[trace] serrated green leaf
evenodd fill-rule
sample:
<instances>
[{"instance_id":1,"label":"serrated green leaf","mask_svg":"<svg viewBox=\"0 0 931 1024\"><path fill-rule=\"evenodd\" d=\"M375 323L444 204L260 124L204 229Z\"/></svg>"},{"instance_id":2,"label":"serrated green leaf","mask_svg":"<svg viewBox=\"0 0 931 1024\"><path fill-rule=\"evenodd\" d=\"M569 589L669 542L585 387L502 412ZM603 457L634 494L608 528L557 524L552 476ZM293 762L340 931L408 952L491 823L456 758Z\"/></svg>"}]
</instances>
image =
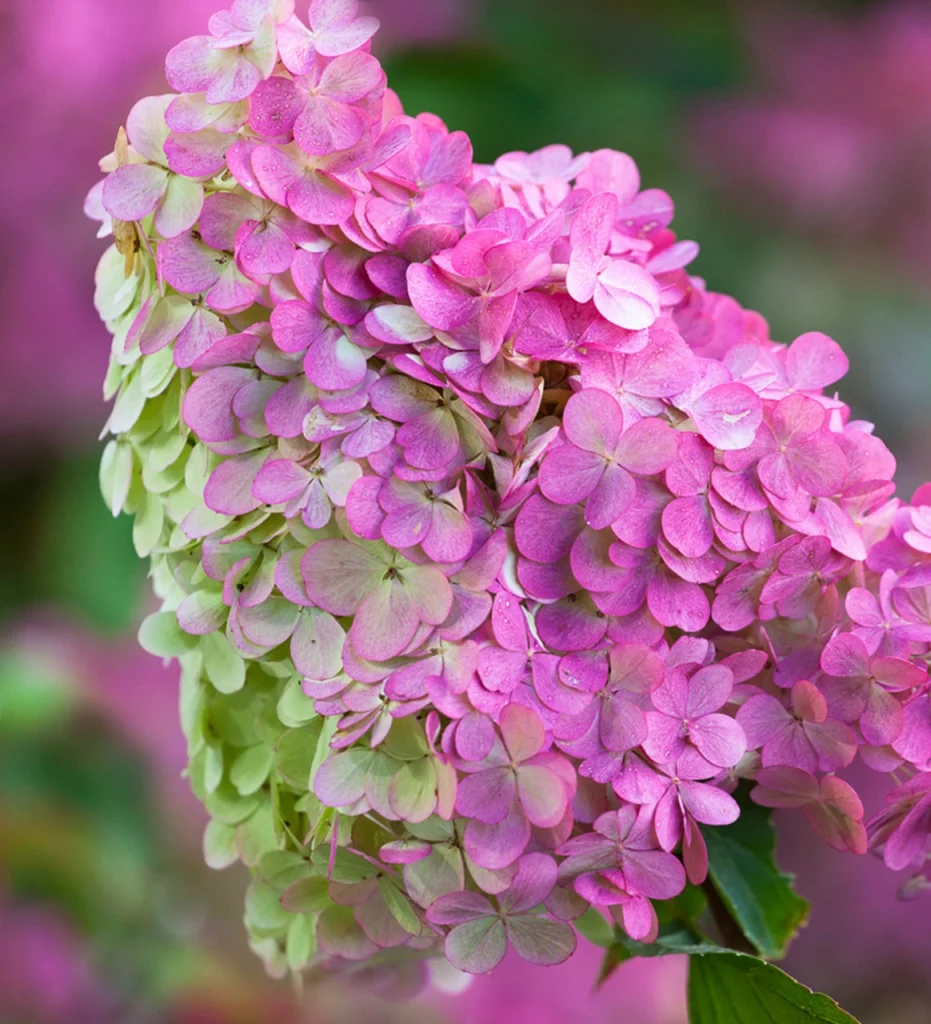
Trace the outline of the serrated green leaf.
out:
<instances>
[{"instance_id":1,"label":"serrated green leaf","mask_svg":"<svg viewBox=\"0 0 931 1024\"><path fill-rule=\"evenodd\" d=\"M752 803L746 798L741 801L741 816L733 825L702 828L708 849L710 879L733 917L747 938L762 956L776 959L784 956L791 940L808 915L809 903L792 890L793 877L780 872L775 862L775 835L769 811Z\"/></svg>"},{"instance_id":2,"label":"serrated green leaf","mask_svg":"<svg viewBox=\"0 0 931 1024\"><path fill-rule=\"evenodd\" d=\"M716 952L723 948L709 941L690 925L682 923L674 923L660 927L659 934L654 943L642 943L632 939L619 928L614 929L611 942L607 943L597 982L598 986L602 985L622 963L636 957L650 958L671 955L692 955Z\"/></svg>"},{"instance_id":3,"label":"serrated green leaf","mask_svg":"<svg viewBox=\"0 0 931 1024\"><path fill-rule=\"evenodd\" d=\"M767 1022L782 1024L858 1024L855 1020L827 996L813 992L793 979L778 968L760 959L739 953L723 951L690 957L688 1000L690 1024L763 1024Z\"/></svg>"}]
</instances>

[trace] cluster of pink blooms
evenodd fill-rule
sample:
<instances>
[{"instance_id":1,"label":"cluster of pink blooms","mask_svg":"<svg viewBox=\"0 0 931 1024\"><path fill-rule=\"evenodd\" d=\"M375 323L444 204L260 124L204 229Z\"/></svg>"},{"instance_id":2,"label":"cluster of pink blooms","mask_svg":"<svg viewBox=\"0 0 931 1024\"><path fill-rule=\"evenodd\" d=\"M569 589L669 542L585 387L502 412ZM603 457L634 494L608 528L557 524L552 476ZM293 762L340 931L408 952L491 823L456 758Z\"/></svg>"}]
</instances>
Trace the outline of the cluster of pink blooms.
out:
<instances>
[{"instance_id":1,"label":"cluster of pink blooms","mask_svg":"<svg viewBox=\"0 0 931 1024\"><path fill-rule=\"evenodd\" d=\"M113 221L149 225L128 261L154 250L158 279L126 333L125 348L150 358L170 346L182 383L186 443L208 449L204 499L180 521L186 552L196 551L210 601L189 572L176 620L192 636L223 631L243 659L289 658L317 714L333 720L329 753L312 782L316 800L350 818L369 817L397 836L378 853L384 872L401 873L416 915L463 970L488 971L511 945L534 962L561 962L575 947L571 920L591 906L610 914L632 938L649 942L658 932L654 904L706 879L708 860L701 829L737 820L736 785L748 779L758 804L798 808L835 849L881 852L890 868L923 871L931 833L931 492L921 489L909 506L894 498L894 457L830 390L848 369L841 347L817 332L784 345L769 339L766 322L687 272L698 246L675 238L670 196L642 186L632 159L607 149L575 156L559 145L475 165L468 138L430 115L406 116L368 45L377 25L349 0L312 0L308 26L295 17L292 0L239 0L168 55L167 78L179 94L142 100L128 117L129 154L110 159L97 199ZM341 915L322 920L316 937L322 951L354 959L423 938L384 922L373 881L330 884ZM837 774L857 758L894 779L887 807L867 824L857 792ZM117 397L112 432L132 428L133 377ZM441 895L421 870L442 848L447 884ZM333 856L354 840L333 826Z\"/></svg>"}]
</instances>

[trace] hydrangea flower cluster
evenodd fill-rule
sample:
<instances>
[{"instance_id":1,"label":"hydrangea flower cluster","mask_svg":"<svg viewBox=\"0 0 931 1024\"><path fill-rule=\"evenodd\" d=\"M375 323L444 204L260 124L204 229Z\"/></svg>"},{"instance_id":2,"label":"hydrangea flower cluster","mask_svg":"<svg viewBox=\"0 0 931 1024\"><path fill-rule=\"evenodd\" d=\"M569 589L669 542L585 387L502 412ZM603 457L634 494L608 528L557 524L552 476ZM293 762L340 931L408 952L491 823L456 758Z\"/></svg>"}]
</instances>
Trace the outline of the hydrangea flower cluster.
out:
<instances>
[{"instance_id":1,"label":"hydrangea flower cluster","mask_svg":"<svg viewBox=\"0 0 931 1024\"><path fill-rule=\"evenodd\" d=\"M134 538L163 606L140 631L148 651L180 660L191 783L211 814L204 850L215 868L241 860L252 870L245 915L253 946L275 973L315 964L419 962L442 951L463 972L488 972L511 946L532 963L561 963L575 948L574 920L594 907L640 942L657 936L656 902L704 881L709 863L701 827L734 823L741 779L759 805L798 808L837 850L880 851L891 868L924 871L931 829L931 488L906 505L894 498L894 457L830 390L848 369L841 347L819 332L777 344L763 319L687 272L698 246L675 238L670 196L642 185L630 157L606 150L575 156L561 145L475 165L469 140L431 115L406 116L369 47L378 23L357 13L355 0L313 0L306 24L288 0L239 0L167 56L171 93L136 104L89 204L116 236L98 267L97 304L114 337L102 485L112 510L135 513ZM895 780L886 806L867 824L859 795L838 773L857 759Z\"/></svg>"}]
</instances>

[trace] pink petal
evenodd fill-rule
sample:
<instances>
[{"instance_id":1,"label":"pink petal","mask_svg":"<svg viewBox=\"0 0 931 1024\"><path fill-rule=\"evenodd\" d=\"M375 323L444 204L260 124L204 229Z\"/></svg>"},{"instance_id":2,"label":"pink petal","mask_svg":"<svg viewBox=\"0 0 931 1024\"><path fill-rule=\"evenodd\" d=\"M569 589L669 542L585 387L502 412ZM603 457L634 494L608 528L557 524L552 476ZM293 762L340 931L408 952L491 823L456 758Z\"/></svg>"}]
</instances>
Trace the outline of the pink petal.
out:
<instances>
[{"instance_id":1,"label":"pink petal","mask_svg":"<svg viewBox=\"0 0 931 1024\"><path fill-rule=\"evenodd\" d=\"M302 563L302 573L308 595L316 604L335 615L341 616L354 614L360 603L381 584L387 565L362 547L342 540L324 540L316 543L305 553Z\"/></svg>"},{"instance_id":2,"label":"pink petal","mask_svg":"<svg viewBox=\"0 0 931 1024\"><path fill-rule=\"evenodd\" d=\"M863 641L853 634L842 634L830 639L821 656L821 669L830 675L838 677L861 677L869 674L869 653Z\"/></svg>"},{"instance_id":3,"label":"pink petal","mask_svg":"<svg viewBox=\"0 0 931 1024\"><path fill-rule=\"evenodd\" d=\"M310 474L300 465L288 459L267 461L256 477L253 487L253 495L262 501L272 505L282 504L301 493L311 480Z\"/></svg>"},{"instance_id":4,"label":"pink petal","mask_svg":"<svg viewBox=\"0 0 931 1024\"><path fill-rule=\"evenodd\" d=\"M511 703L503 709L499 718L499 727L506 747L513 761L517 763L527 760L540 752L544 746L545 735L541 721L535 712L521 704Z\"/></svg>"},{"instance_id":5,"label":"pink petal","mask_svg":"<svg viewBox=\"0 0 931 1024\"><path fill-rule=\"evenodd\" d=\"M444 331L452 330L463 325L473 313L476 299L448 280L443 274L430 264L413 263L408 269L407 280L411 300L414 308L427 324Z\"/></svg>"},{"instance_id":6,"label":"pink petal","mask_svg":"<svg viewBox=\"0 0 931 1024\"><path fill-rule=\"evenodd\" d=\"M445 939L444 949L447 957L451 964L458 969L471 974L484 974L496 967L504 958L507 948L507 938L504 924L501 919L495 916L487 916L478 920L459 925L452 929Z\"/></svg>"},{"instance_id":7,"label":"pink petal","mask_svg":"<svg viewBox=\"0 0 931 1024\"><path fill-rule=\"evenodd\" d=\"M103 189L103 201L106 211L116 220L127 222L140 221L153 212L166 193L170 176L168 171L160 167L144 164L131 164L119 168L106 179Z\"/></svg>"},{"instance_id":8,"label":"pink petal","mask_svg":"<svg viewBox=\"0 0 931 1024\"><path fill-rule=\"evenodd\" d=\"M314 680L326 680L338 675L343 666L341 654L345 636L344 630L332 616L317 609L307 609L302 614L291 638L290 653L295 667L302 676Z\"/></svg>"},{"instance_id":9,"label":"pink petal","mask_svg":"<svg viewBox=\"0 0 931 1024\"><path fill-rule=\"evenodd\" d=\"M354 647L362 657L372 661L386 661L400 654L412 640L419 624L419 619L410 595L405 587L396 579L381 582L362 600L356 612L351 631Z\"/></svg>"},{"instance_id":10,"label":"pink petal","mask_svg":"<svg viewBox=\"0 0 931 1024\"><path fill-rule=\"evenodd\" d=\"M608 268L599 274L594 292L594 303L599 312L610 322L620 327L635 331L650 327L659 316L660 308L659 290L653 276L641 267L621 259L615 259Z\"/></svg>"},{"instance_id":11,"label":"pink petal","mask_svg":"<svg viewBox=\"0 0 931 1024\"><path fill-rule=\"evenodd\" d=\"M572 444L566 444L549 450L541 467L539 476L540 488L546 497L560 505L572 505L587 498L596 488L604 475L607 465L603 456L579 448ZM627 481L631 478L625 474Z\"/></svg>"},{"instance_id":12,"label":"pink petal","mask_svg":"<svg viewBox=\"0 0 931 1024\"><path fill-rule=\"evenodd\" d=\"M620 408L614 398L606 392L592 388L577 392L567 402L563 417L563 428L570 441L579 449L603 455L613 454L621 435L623 424Z\"/></svg>"},{"instance_id":13,"label":"pink petal","mask_svg":"<svg viewBox=\"0 0 931 1024\"><path fill-rule=\"evenodd\" d=\"M520 804L530 822L538 827L551 828L560 822L566 810L568 795L560 778L546 767L541 765L525 764L517 770L517 793Z\"/></svg>"},{"instance_id":14,"label":"pink petal","mask_svg":"<svg viewBox=\"0 0 931 1024\"><path fill-rule=\"evenodd\" d=\"M313 155L324 155L351 148L360 140L367 126L363 113L344 103L335 102L326 96L318 95L309 99L294 124L294 138L302 150Z\"/></svg>"},{"instance_id":15,"label":"pink petal","mask_svg":"<svg viewBox=\"0 0 931 1024\"><path fill-rule=\"evenodd\" d=\"M743 731L740 726L734 719L722 714L713 714L704 716L690 727L690 738L701 754L714 765L720 767L731 767L737 764L746 752L747 744Z\"/></svg>"},{"instance_id":16,"label":"pink petal","mask_svg":"<svg viewBox=\"0 0 931 1024\"><path fill-rule=\"evenodd\" d=\"M669 542L688 558L698 558L708 552L714 540L714 530L710 511L706 499L702 494L697 496L676 498L663 509L662 516L663 531Z\"/></svg>"},{"instance_id":17,"label":"pink petal","mask_svg":"<svg viewBox=\"0 0 931 1024\"><path fill-rule=\"evenodd\" d=\"M621 465L632 472L644 475L650 475L662 472L674 462L677 454L676 434L667 424L655 418L644 418L633 424L625 431L615 452L615 456Z\"/></svg>"},{"instance_id":18,"label":"pink petal","mask_svg":"<svg viewBox=\"0 0 931 1024\"><path fill-rule=\"evenodd\" d=\"M691 404L689 412L699 432L713 447L724 450L740 450L750 445L762 420L762 404L758 396L746 384L730 383L716 386L707 391Z\"/></svg>"},{"instance_id":19,"label":"pink petal","mask_svg":"<svg viewBox=\"0 0 931 1024\"><path fill-rule=\"evenodd\" d=\"M809 332L798 337L789 347L786 353L786 373L791 386L797 390L810 391L818 391L836 382L848 372L849 362L841 347L827 336L819 332Z\"/></svg>"},{"instance_id":20,"label":"pink petal","mask_svg":"<svg viewBox=\"0 0 931 1024\"><path fill-rule=\"evenodd\" d=\"M506 766L468 775L460 780L457 791L456 804L457 811L466 818L477 820L489 824L495 824L504 820L513 806L517 790L514 773Z\"/></svg>"},{"instance_id":21,"label":"pink petal","mask_svg":"<svg viewBox=\"0 0 931 1024\"><path fill-rule=\"evenodd\" d=\"M318 387L328 390L344 390L354 387L364 379L367 365L365 354L336 326L327 329L315 339L305 358L304 367L308 379Z\"/></svg>"},{"instance_id":22,"label":"pink petal","mask_svg":"<svg viewBox=\"0 0 931 1024\"><path fill-rule=\"evenodd\" d=\"M491 870L498 870L509 866L524 852L531 835L531 827L519 805L515 802L508 816L501 822L489 825L473 819L466 826L464 841L465 849L471 859L481 867Z\"/></svg>"}]
</instances>

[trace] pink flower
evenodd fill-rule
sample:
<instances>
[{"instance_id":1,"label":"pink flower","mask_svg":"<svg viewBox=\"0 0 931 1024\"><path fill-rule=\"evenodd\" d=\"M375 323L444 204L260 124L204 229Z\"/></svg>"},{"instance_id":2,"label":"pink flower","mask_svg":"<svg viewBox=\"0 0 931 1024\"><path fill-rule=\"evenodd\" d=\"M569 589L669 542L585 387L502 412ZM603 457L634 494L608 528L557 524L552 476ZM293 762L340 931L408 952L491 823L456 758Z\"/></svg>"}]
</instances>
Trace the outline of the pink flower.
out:
<instances>
[{"instance_id":1,"label":"pink flower","mask_svg":"<svg viewBox=\"0 0 931 1024\"><path fill-rule=\"evenodd\" d=\"M685 888L685 872L680 861L671 854L655 848L651 839L648 823L640 820L634 808L628 805L620 810L604 813L595 820L592 833L574 837L557 849L557 854L567 857L560 866L560 878L572 879L575 890L590 904L618 908L624 928L633 939L648 942L653 941L658 931L658 923L651 899L671 899Z\"/></svg>"},{"instance_id":2,"label":"pink flower","mask_svg":"<svg viewBox=\"0 0 931 1024\"><path fill-rule=\"evenodd\" d=\"M383 74L377 61L370 54L355 52L325 62L319 58L312 63L308 71L298 79L274 77L268 79L256 88L251 105L250 124L258 134L267 138L278 138L292 133L297 144L307 153L317 156L350 149L361 140L368 127L368 121L356 105L383 82Z\"/></svg>"},{"instance_id":3,"label":"pink flower","mask_svg":"<svg viewBox=\"0 0 931 1024\"><path fill-rule=\"evenodd\" d=\"M304 580L310 599L334 616L354 615L350 635L354 645L362 656L375 661L383 661L402 653L414 637L420 622L438 626L447 618L452 604L452 594L446 577L433 566L410 564L382 544L358 544L343 540L322 540L307 550L302 565Z\"/></svg>"},{"instance_id":4,"label":"pink flower","mask_svg":"<svg viewBox=\"0 0 931 1024\"><path fill-rule=\"evenodd\" d=\"M834 771L851 763L856 755L857 741L853 732L842 723L828 717L826 700L813 684L804 680L796 683L791 689L791 711L777 698L768 694L759 694L750 698L739 708L736 719L743 729L750 748L761 748L762 762L765 767L776 765L793 765L806 771Z\"/></svg>"},{"instance_id":5,"label":"pink flower","mask_svg":"<svg viewBox=\"0 0 931 1024\"><path fill-rule=\"evenodd\" d=\"M765 321L687 272L698 245L675 237L671 197L642 185L632 159L606 150L575 156L562 145L475 165L469 140L429 114L406 116L368 45L376 26L349 0L313 0L305 27L288 0L240 0L170 55L167 73L182 95L142 101L87 204L90 215L117 237L96 272L96 304L116 340L105 390L113 400L100 480L110 510L132 509L136 549L150 556L163 607L142 626L146 648L184 663L182 706L196 787L216 814L206 847L216 861L239 855L255 871L246 919L276 971L283 937L288 962L312 947L326 960L366 960L381 949L439 950L465 971L490 971L512 946L533 963L560 963L575 947L571 921L588 907L603 908L637 941L657 937L655 900L670 899L709 872L702 827L728 827L741 813L731 792L741 778L755 778L758 803L800 808L831 846L863 852L869 844L858 794L831 774L854 761L919 781L931 765L931 696L926 665L931 623L925 489L907 507L894 498L892 455L829 389L848 367L839 346L821 334L801 335L788 348L771 339ZM893 865L918 863L928 841L923 787L899 791L868 837ZM314 855L259 858L273 821Z\"/></svg>"},{"instance_id":6,"label":"pink flower","mask_svg":"<svg viewBox=\"0 0 931 1024\"><path fill-rule=\"evenodd\" d=\"M271 75L276 61L276 24L285 21L293 12L293 0L234 0L231 10L214 15L210 21L211 35L193 37L178 45L168 54L166 72L170 85L179 92L206 93L207 102L213 104L236 102L248 98L261 81Z\"/></svg>"},{"instance_id":7,"label":"pink flower","mask_svg":"<svg viewBox=\"0 0 931 1024\"><path fill-rule=\"evenodd\" d=\"M858 721L866 741L876 745L891 743L901 732L903 721L902 707L894 693L913 690L927 683L927 670L904 659L884 656L871 657L864 642L854 634L840 634L828 643L821 655L821 668L830 677L822 685L829 707L844 721Z\"/></svg>"},{"instance_id":8,"label":"pink flower","mask_svg":"<svg viewBox=\"0 0 931 1024\"><path fill-rule=\"evenodd\" d=\"M931 834L931 777L922 774L896 787L886 798L888 807L876 815L867 825L871 845L882 853L885 863L893 870L900 870L914 864L923 866Z\"/></svg>"},{"instance_id":9,"label":"pink flower","mask_svg":"<svg viewBox=\"0 0 931 1024\"><path fill-rule=\"evenodd\" d=\"M145 98L134 106L127 119L127 132L130 143L141 162L131 162L118 168L103 182L102 201L107 213L117 220L129 222L140 221L154 212L156 229L167 239L188 231L197 221L204 203L204 190L200 183L170 170L165 150L169 132L164 116L172 96Z\"/></svg>"},{"instance_id":10,"label":"pink flower","mask_svg":"<svg viewBox=\"0 0 931 1024\"><path fill-rule=\"evenodd\" d=\"M440 897L428 908L427 917L435 925L450 927L445 942L446 955L454 966L469 973L484 974L497 966L504 957L509 941L521 957L532 963L550 965L564 962L575 949L575 934L568 924L528 913L544 901L555 885L557 873L555 862L540 852L522 856L513 884L497 896L497 909L487 896L468 891L452 893Z\"/></svg>"},{"instance_id":11,"label":"pink flower","mask_svg":"<svg viewBox=\"0 0 931 1024\"><path fill-rule=\"evenodd\" d=\"M566 406L563 424L568 443L549 451L540 469L540 487L546 497L560 504L574 504L586 499L586 521L596 529L604 528L619 518L633 497L634 483L631 473L648 475L660 472L668 466L675 456L673 435L667 425L653 418L638 421L625 432L620 406L606 393L591 388L572 396Z\"/></svg>"},{"instance_id":12,"label":"pink flower","mask_svg":"<svg viewBox=\"0 0 931 1024\"><path fill-rule=\"evenodd\" d=\"M492 750L479 762L463 762L462 769L470 774L460 782L456 810L470 820L464 836L466 849L475 862L488 869L503 868L514 862L524 850L530 838L531 827L552 828L563 820L575 791L575 774L569 762L558 754L544 753L545 735L539 716L521 704L512 703L505 707L499 718L500 739L496 739Z\"/></svg>"},{"instance_id":13,"label":"pink flower","mask_svg":"<svg viewBox=\"0 0 931 1024\"><path fill-rule=\"evenodd\" d=\"M744 755L747 743L739 722L727 715L718 712L727 702L733 687L733 674L723 664L700 668L691 675L685 667L675 667L667 671L664 681L650 696L655 710L647 713L649 734L643 744L644 751L658 763L674 763L690 775L707 771L707 776L713 775L717 769L733 767Z\"/></svg>"},{"instance_id":14,"label":"pink flower","mask_svg":"<svg viewBox=\"0 0 931 1024\"><path fill-rule=\"evenodd\" d=\"M297 75L304 74L308 65L318 53L321 57L336 57L355 51L364 45L378 29L379 21L372 17L361 17L357 16L358 4L355 0L311 0L307 27L296 18L289 18L279 29L278 45L281 58L288 70Z\"/></svg>"},{"instance_id":15,"label":"pink flower","mask_svg":"<svg viewBox=\"0 0 931 1024\"><path fill-rule=\"evenodd\" d=\"M751 793L751 798L762 806L778 808L801 808L809 822L825 842L841 852L848 850L855 853L865 853L867 846L867 835L862 823L863 805L851 786L836 776L828 775L819 780L801 768L790 766L762 768L756 775L757 786Z\"/></svg>"}]
</instances>

